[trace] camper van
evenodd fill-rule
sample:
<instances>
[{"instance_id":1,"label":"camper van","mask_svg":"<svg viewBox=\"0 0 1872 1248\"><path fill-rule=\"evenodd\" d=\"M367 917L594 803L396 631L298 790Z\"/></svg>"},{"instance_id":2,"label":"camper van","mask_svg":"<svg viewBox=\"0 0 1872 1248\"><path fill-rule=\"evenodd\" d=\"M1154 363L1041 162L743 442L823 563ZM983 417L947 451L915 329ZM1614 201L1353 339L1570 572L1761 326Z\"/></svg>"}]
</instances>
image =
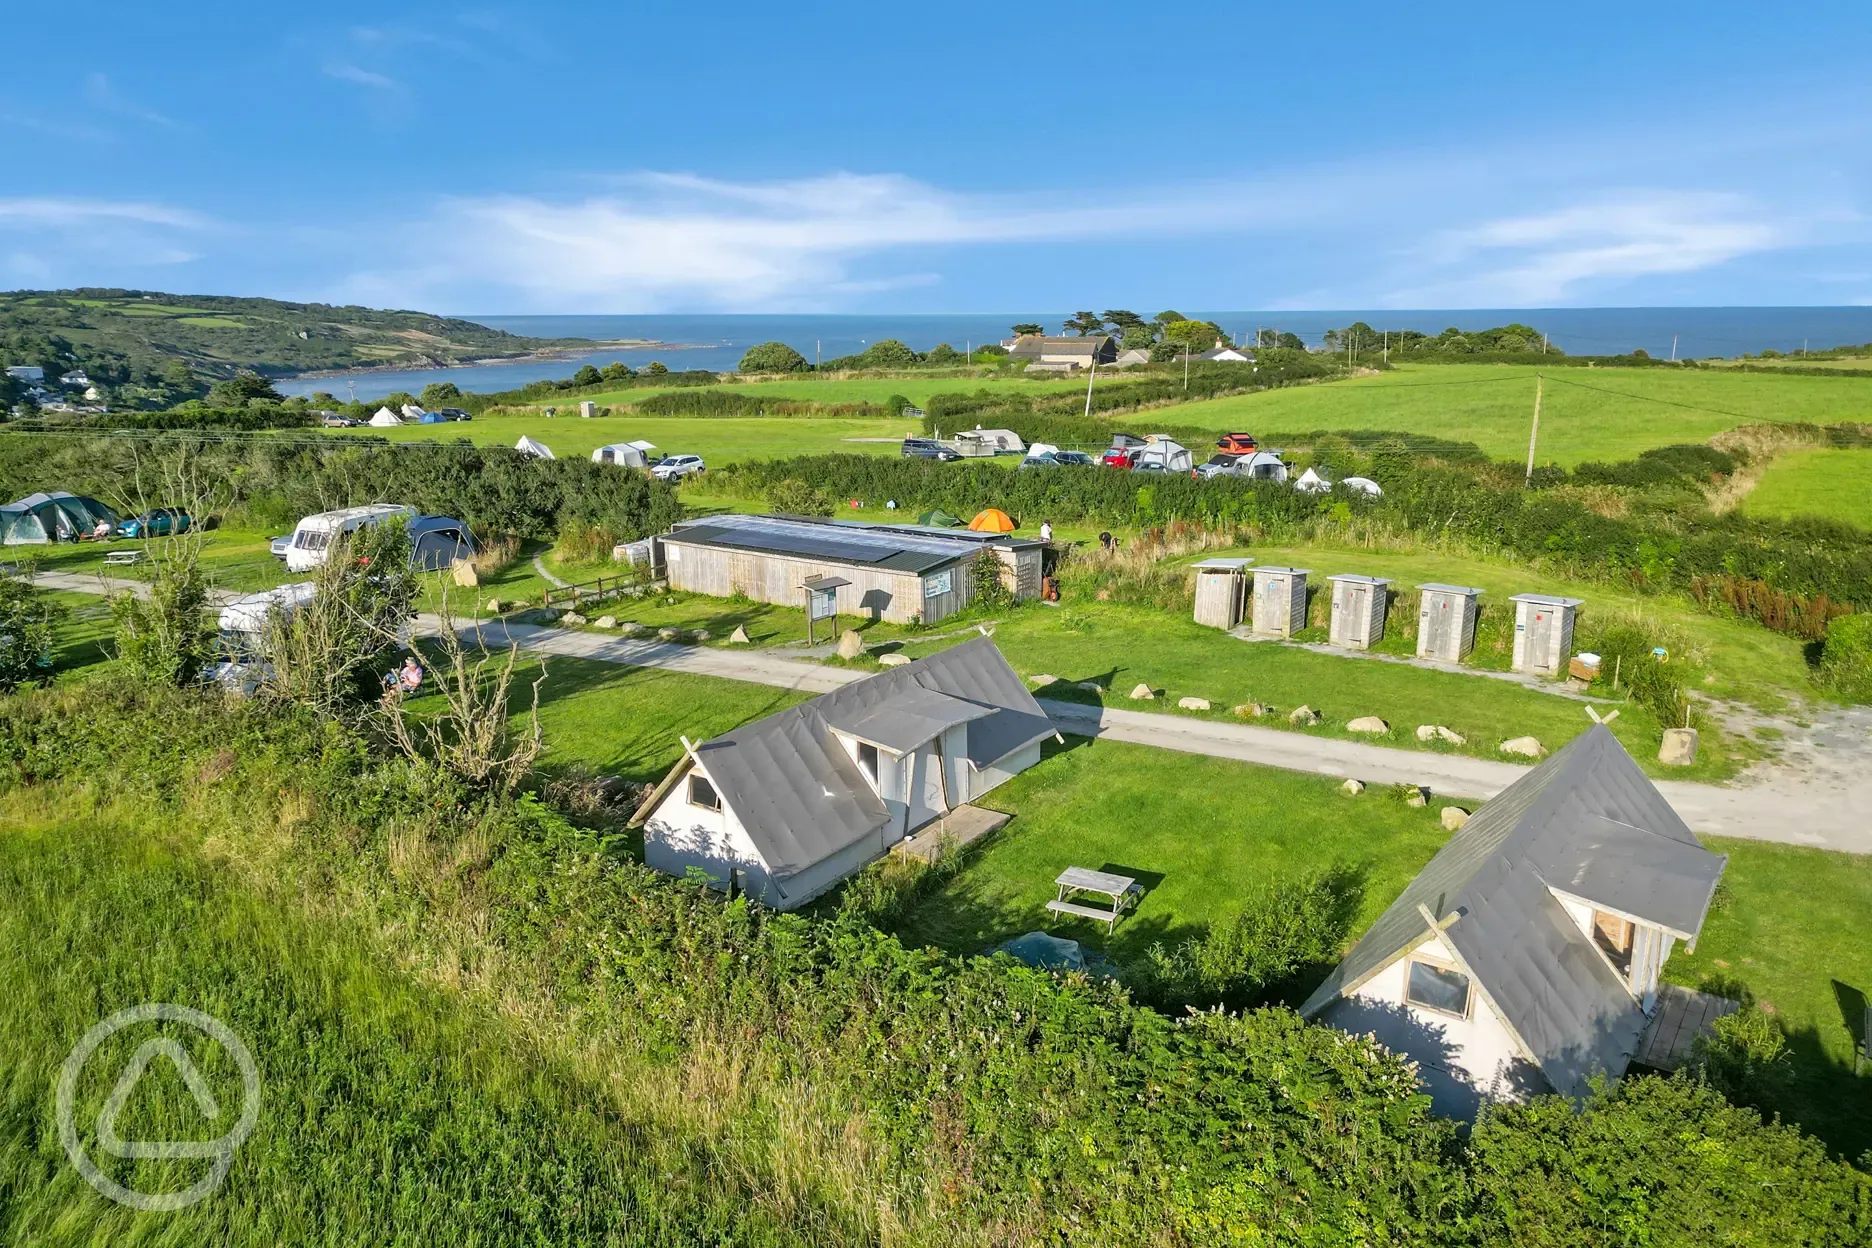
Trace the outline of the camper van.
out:
<instances>
[{"instance_id":1,"label":"camper van","mask_svg":"<svg viewBox=\"0 0 1872 1248\"><path fill-rule=\"evenodd\" d=\"M419 514L407 506L381 504L343 509L306 517L298 523L284 554L288 571L305 572L324 564L330 544L337 537L367 526L401 518L407 523L413 565L431 571L450 567L457 559L472 558L476 549L470 530L464 522L450 517Z\"/></svg>"},{"instance_id":2,"label":"camper van","mask_svg":"<svg viewBox=\"0 0 1872 1248\"><path fill-rule=\"evenodd\" d=\"M266 631L273 617L289 618L312 599L315 587L310 581L288 584L239 598L225 605L218 615L217 657L204 674L206 680L232 693L249 696L270 677L271 671L264 649Z\"/></svg>"}]
</instances>

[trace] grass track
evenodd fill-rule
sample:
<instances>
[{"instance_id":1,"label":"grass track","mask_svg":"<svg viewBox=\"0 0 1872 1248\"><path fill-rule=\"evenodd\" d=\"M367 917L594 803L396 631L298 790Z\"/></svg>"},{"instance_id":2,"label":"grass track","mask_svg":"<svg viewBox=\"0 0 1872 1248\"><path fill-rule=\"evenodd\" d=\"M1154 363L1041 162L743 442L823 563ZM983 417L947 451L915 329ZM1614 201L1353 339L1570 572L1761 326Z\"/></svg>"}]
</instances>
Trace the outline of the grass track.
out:
<instances>
[{"instance_id":1,"label":"grass track","mask_svg":"<svg viewBox=\"0 0 1872 1248\"><path fill-rule=\"evenodd\" d=\"M1817 517L1872 528L1872 450L1815 449L1785 453L1775 459L1741 505L1748 515L1767 518Z\"/></svg>"}]
</instances>

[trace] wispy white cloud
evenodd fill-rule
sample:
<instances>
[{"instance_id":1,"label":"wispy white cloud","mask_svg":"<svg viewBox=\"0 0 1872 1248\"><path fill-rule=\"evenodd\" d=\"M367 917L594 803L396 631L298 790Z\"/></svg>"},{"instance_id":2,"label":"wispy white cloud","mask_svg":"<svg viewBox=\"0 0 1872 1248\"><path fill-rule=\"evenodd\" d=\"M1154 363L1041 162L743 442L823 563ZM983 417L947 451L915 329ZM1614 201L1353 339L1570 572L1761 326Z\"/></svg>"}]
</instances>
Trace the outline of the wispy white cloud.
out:
<instances>
[{"instance_id":1,"label":"wispy white cloud","mask_svg":"<svg viewBox=\"0 0 1872 1248\"><path fill-rule=\"evenodd\" d=\"M85 77L85 94L94 105L107 111L132 119L175 129L178 123L166 115L138 104L126 98L114 89L106 75L100 72L93 72Z\"/></svg>"},{"instance_id":2,"label":"wispy white cloud","mask_svg":"<svg viewBox=\"0 0 1872 1248\"><path fill-rule=\"evenodd\" d=\"M108 143L117 140L118 136L106 128L67 119L51 119L33 113L0 112L0 125L46 135L67 142Z\"/></svg>"},{"instance_id":3,"label":"wispy white cloud","mask_svg":"<svg viewBox=\"0 0 1872 1248\"><path fill-rule=\"evenodd\" d=\"M1405 263L1420 280L1388 297L1393 306L1533 306L1565 302L1584 287L1625 282L1654 275L1690 273L1718 266L1747 255L1784 248L1805 240L1812 219L1804 214L1790 214L1738 194L1696 191L1631 190L1532 214L1501 217L1443 231Z\"/></svg>"},{"instance_id":4,"label":"wispy white cloud","mask_svg":"<svg viewBox=\"0 0 1872 1248\"><path fill-rule=\"evenodd\" d=\"M401 86L397 81L385 75L348 62L327 62L323 67L323 73L333 78L381 90L396 90Z\"/></svg>"},{"instance_id":5,"label":"wispy white cloud","mask_svg":"<svg viewBox=\"0 0 1872 1248\"><path fill-rule=\"evenodd\" d=\"M182 243L213 236L216 223L199 212L153 202L47 197L0 197L0 283L26 285L114 284L115 276L153 267L169 268L201 259L203 252Z\"/></svg>"},{"instance_id":6,"label":"wispy white cloud","mask_svg":"<svg viewBox=\"0 0 1872 1248\"><path fill-rule=\"evenodd\" d=\"M0 198L0 229L73 228L100 222L115 221L193 229L204 228L210 219L192 210L145 202L43 197Z\"/></svg>"}]
</instances>

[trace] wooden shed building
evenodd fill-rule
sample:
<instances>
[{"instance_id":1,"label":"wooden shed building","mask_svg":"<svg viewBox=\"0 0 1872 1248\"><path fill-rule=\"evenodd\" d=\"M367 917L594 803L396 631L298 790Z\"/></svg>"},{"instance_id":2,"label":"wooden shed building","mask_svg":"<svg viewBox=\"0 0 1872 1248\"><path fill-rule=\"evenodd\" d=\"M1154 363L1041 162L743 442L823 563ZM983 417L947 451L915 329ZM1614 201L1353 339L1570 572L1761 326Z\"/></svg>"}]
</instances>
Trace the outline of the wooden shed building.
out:
<instances>
[{"instance_id":1,"label":"wooden shed building","mask_svg":"<svg viewBox=\"0 0 1872 1248\"><path fill-rule=\"evenodd\" d=\"M1289 637L1306 627L1306 597L1308 569L1269 566L1253 569L1253 632L1261 636Z\"/></svg>"},{"instance_id":2,"label":"wooden shed building","mask_svg":"<svg viewBox=\"0 0 1872 1248\"><path fill-rule=\"evenodd\" d=\"M1516 622L1511 670L1552 675L1562 671L1570 655L1578 607L1584 604L1582 599L1533 593L1513 595L1510 600L1516 604Z\"/></svg>"},{"instance_id":3,"label":"wooden shed building","mask_svg":"<svg viewBox=\"0 0 1872 1248\"><path fill-rule=\"evenodd\" d=\"M1247 594L1246 567L1254 561L1249 558L1232 557L1206 559L1193 565L1196 576L1194 618L1196 623L1226 630L1238 626L1245 617Z\"/></svg>"},{"instance_id":4,"label":"wooden shed building","mask_svg":"<svg viewBox=\"0 0 1872 1248\"><path fill-rule=\"evenodd\" d=\"M1473 648L1481 588L1430 583L1417 586L1421 594L1418 623L1417 656L1459 663Z\"/></svg>"},{"instance_id":5,"label":"wooden shed building","mask_svg":"<svg viewBox=\"0 0 1872 1248\"><path fill-rule=\"evenodd\" d=\"M804 607L806 581L840 577L836 607L839 614L863 614L894 623L908 623L914 616L931 623L965 607L974 594L970 567L977 558L996 558L1002 563L1002 581L1021 599L1040 596L1043 542L1004 535L913 525L888 525L782 516L726 514L680 523L659 540L670 587L722 597L740 594L760 602Z\"/></svg>"},{"instance_id":6,"label":"wooden shed building","mask_svg":"<svg viewBox=\"0 0 1872 1248\"><path fill-rule=\"evenodd\" d=\"M1390 579L1353 574L1341 574L1328 577L1332 587L1329 639L1331 644L1348 649L1367 649L1384 636L1389 594Z\"/></svg>"}]
</instances>

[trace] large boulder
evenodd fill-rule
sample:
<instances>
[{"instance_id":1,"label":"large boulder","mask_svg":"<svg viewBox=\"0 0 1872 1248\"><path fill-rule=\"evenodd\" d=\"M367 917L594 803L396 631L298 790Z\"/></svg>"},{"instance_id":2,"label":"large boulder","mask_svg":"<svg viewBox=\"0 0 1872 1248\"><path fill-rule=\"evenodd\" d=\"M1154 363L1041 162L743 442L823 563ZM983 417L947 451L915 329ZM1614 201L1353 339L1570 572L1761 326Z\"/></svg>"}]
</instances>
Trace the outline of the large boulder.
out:
<instances>
[{"instance_id":1,"label":"large boulder","mask_svg":"<svg viewBox=\"0 0 1872 1248\"><path fill-rule=\"evenodd\" d=\"M1416 785L1403 785L1405 803L1408 807L1421 808L1426 807L1431 792L1426 786Z\"/></svg>"},{"instance_id":2,"label":"large boulder","mask_svg":"<svg viewBox=\"0 0 1872 1248\"><path fill-rule=\"evenodd\" d=\"M1416 739L1422 742L1428 742L1439 740L1459 746L1466 744L1466 737L1442 725L1427 725L1419 725L1415 731Z\"/></svg>"},{"instance_id":3,"label":"large boulder","mask_svg":"<svg viewBox=\"0 0 1872 1248\"><path fill-rule=\"evenodd\" d=\"M744 626L738 625L728 638L729 642L735 644L750 644L751 640Z\"/></svg>"},{"instance_id":4,"label":"large boulder","mask_svg":"<svg viewBox=\"0 0 1872 1248\"><path fill-rule=\"evenodd\" d=\"M1203 698L1190 696L1179 699L1178 706L1182 709L1196 711L1207 711L1211 709L1211 704L1209 700Z\"/></svg>"},{"instance_id":5,"label":"large boulder","mask_svg":"<svg viewBox=\"0 0 1872 1248\"><path fill-rule=\"evenodd\" d=\"M1130 693L1129 697L1134 700L1151 700L1155 698L1155 693L1147 683L1138 683Z\"/></svg>"},{"instance_id":6,"label":"large boulder","mask_svg":"<svg viewBox=\"0 0 1872 1248\"><path fill-rule=\"evenodd\" d=\"M1367 735L1386 735L1390 731L1388 722L1375 716L1367 716L1354 719L1347 724L1347 731Z\"/></svg>"},{"instance_id":7,"label":"large boulder","mask_svg":"<svg viewBox=\"0 0 1872 1248\"><path fill-rule=\"evenodd\" d=\"M470 588L479 587L478 574L473 564L466 560L456 560L452 566L452 572L454 584L459 587Z\"/></svg>"},{"instance_id":8,"label":"large boulder","mask_svg":"<svg viewBox=\"0 0 1872 1248\"><path fill-rule=\"evenodd\" d=\"M616 629L618 622L615 616L607 614L599 617L595 622L596 627L607 630Z\"/></svg>"},{"instance_id":9,"label":"large boulder","mask_svg":"<svg viewBox=\"0 0 1872 1248\"><path fill-rule=\"evenodd\" d=\"M909 656L899 653L887 653L878 657L878 664L883 667L895 667L908 665L913 661Z\"/></svg>"},{"instance_id":10,"label":"large boulder","mask_svg":"<svg viewBox=\"0 0 1872 1248\"><path fill-rule=\"evenodd\" d=\"M1319 724L1324 720L1321 713L1306 705L1302 705L1289 713L1287 717L1290 723L1301 726L1310 726Z\"/></svg>"},{"instance_id":11,"label":"large boulder","mask_svg":"<svg viewBox=\"0 0 1872 1248\"><path fill-rule=\"evenodd\" d=\"M1454 832L1464 826L1470 817L1470 813L1462 808L1454 806L1445 806L1440 813L1440 819L1441 825L1445 830Z\"/></svg>"},{"instance_id":12,"label":"large boulder","mask_svg":"<svg viewBox=\"0 0 1872 1248\"><path fill-rule=\"evenodd\" d=\"M699 644L704 643L710 640L712 635L708 629L694 629L689 634L689 640Z\"/></svg>"},{"instance_id":13,"label":"large boulder","mask_svg":"<svg viewBox=\"0 0 1872 1248\"><path fill-rule=\"evenodd\" d=\"M1249 702L1234 706L1231 713L1237 718L1248 719L1262 718L1270 713L1272 708L1257 702Z\"/></svg>"},{"instance_id":14,"label":"large boulder","mask_svg":"<svg viewBox=\"0 0 1872 1248\"><path fill-rule=\"evenodd\" d=\"M561 622L570 626L582 626L589 622L585 616L575 611L570 611L561 616Z\"/></svg>"},{"instance_id":15,"label":"large boulder","mask_svg":"<svg viewBox=\"0 0 1872 1248\"><path fill-rule=\"evenodd\" d=\"M619 632L626 637L638 637L644 635L648 630L646 626L636 622L626 621L618 624Z\"/></svg>"},{"instance_id":16,"label":"large boulder","mask_svg":"<svg viewBox=\"0 0 1872 1248\"><path fill-rule=\"evenodd\" d=\"M1537 759L1544 758L1548 753L1547 749L1533 736L1522 736L1502 742L1499 747L1500 752L1517 756Z\"/></svg>"},{"instance_id":17,"label":"large boulder","mask_svg":"<svg viewBox=\"0 0 1872 1248\"><path fill-rule=\"evenodd\" d=\"M1659 764L1670 766L1681 767L1693 765L1697 756L1699 744L1699 734L1697 729L1685 727L1668 729L1664 731L1658 757Z\"/></svg>"},{"instance_id":18,"label":"large boulder","mask_svg":"<svg viewBox=\"0 0 1872 1248\"><path fill-rule=\"evenodd\" d=\"M680 629L665 626L658 629L656 633L658 640L665 642L677 642L683 637Z\"/></svg>"},{"instance_id":19,"label":"large boulder","mask_svg":"<svg viewBox=\"0 0 1872 1248\"><path fill-rule=\"evenodd\" d=\"M1340 785L1340 792L1350 796L1357 796L1365 791L1366 786L1363 782L1356 779L1349 778Z\"/></svg>"},{"instance_id":20,"label":"large boulder","mask_svg":"<svg viewBox=\"0 0 1872 1248\"><path fill-rule=\"evenodd\" d=\"M860 634L854 630L848 629L841 633L837 646L837 654L839 658L846 660L858 659L864 652L865 648L863 640Z\"/></svg>"},{"instance_id":21,"label":"large boulder","mask_svg":"<svg viewBox=\"0 0 1872 1248\"><path fill-rule=\"evenodd\" d=\"M499 598L491 598L484 604L484 610L489 614L494 615L498 615L502 613L506 605Z\"/></svg>"},{"instance_id":22,"label":"large boulder","mask_svg":"<svg viewBox=\"0 0 1872 1248\"><path fill-rule=\"evenodd\" d=\"M1029 676L1029 682L1038 687L1043 687L1056 683L1058 679L1055 675L1044 673Z\"/></svg>"}]
</instances>

